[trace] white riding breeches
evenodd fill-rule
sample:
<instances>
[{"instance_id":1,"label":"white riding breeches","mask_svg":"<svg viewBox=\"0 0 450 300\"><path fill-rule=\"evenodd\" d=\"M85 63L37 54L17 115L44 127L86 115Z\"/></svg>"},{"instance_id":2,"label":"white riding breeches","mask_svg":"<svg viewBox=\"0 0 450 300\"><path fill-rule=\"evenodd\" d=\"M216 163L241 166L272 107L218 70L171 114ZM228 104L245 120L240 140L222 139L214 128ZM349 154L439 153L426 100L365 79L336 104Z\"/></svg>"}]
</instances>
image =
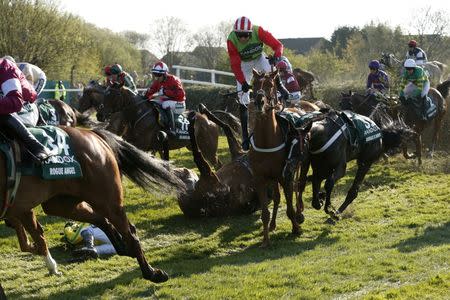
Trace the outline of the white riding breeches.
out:
<instances>
[{"instance_id":1,"label":"white riding breeches","mask_svg":"<svg viewBox=\"0 0 450 300\"><path fill-rule=\"evenodd\" d=\"M250 61L241 61L241 69L244 75L246 81L249 85L253 78L253 68L260 72L266 72L266 73L271 71L271 67L265 53L262 53L260 57L254 60ZM242 85L237 81L237 88L239 100L241 104L246 105L250 102L250 97L249 92L246 93L242 92Z\"/></svg>"}]
</instances>

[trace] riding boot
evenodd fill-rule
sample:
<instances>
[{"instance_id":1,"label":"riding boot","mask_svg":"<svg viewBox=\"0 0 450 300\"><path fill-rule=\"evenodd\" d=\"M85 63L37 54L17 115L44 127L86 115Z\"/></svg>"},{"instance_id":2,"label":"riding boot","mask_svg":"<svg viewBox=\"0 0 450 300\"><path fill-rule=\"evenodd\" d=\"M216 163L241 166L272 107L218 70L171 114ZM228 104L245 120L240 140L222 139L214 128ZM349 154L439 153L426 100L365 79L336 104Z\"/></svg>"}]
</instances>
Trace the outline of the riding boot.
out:
<instances>
[{"instance_id":1,"label":"riding boot","mask_svg":"<svg viewBox=\"0 0 450 300\"><path fill-rule=\"evenodd\" d=\"M176 136L175 127L175 119L173 109L169 108L167 108L168 124L168 134L174 137Z\"/></svg>"},{"instance_id":2,"label":"riding boot","mask_svg":"<svg viewBox=\"0 0 450 300\"><path fill-rule=\"evenodd\" d=\"M242 133L242 147L245 151L249 150L249 145L248 126L248 117L249 117L248 113L248 109L246 106L241 104L239 107L240 118Z\"/></svg>"},{"instance_id":3,"label":"riding boot","mask_svg":"<svg viewBox=\"0 0 450 300\"><path fill-rule=\"evenodd\" d=\"M6 127L14 132L16 137L17 137L24 143L26 148L30 151L32 155L41 161L45 160L53 154L48 149L38 141L24 125L20 120L10 115L0 115L0 124Z\"/></svg>"},{"instance_id":4,"label":"riding boot","mask_svg":"<svg viewBox=\"0 0 450 300\"><path fill-rule=\"evenodd\" d=\"M282 174L285 179L291 179L293 176L296 170L300 160L300 154L301 156L298 138L294 138L291 142L290 144L291 144L287 159L286 160L285 166L283 170L283 174Z\"/></svg>"},{"instance_id":5,"label":"riding boot","mask_svg":"<svg viewBox=\"0 0 450 300\"><path fill-rule=\"evenodd\" d=\"M87 258L98 258L98 254L97 251L94 246L94 237L92 233L89 229L88 229L81 231L81 235L83 239L84 245L81 249L75 251L77 255L81 255L86 257Z\"/></svg>"},{"instance_id":6,"label":"riding boot","mask_svg":"<svg viewBox=\"0 0 450 300\"><path fill-rule=\"evenodd\" d=\"M279 75L278 77L277 75L276 79L276 83L278 92L280 92L281 96L281 97L284 101L283 100L283 105L284 105L288 104L286 102L289 98L289 92L284 85Z\"/></svg>"},{"instance_id":7,"label":"riding boot","mask_svg":"<svg viewBox=\"0 0 450 300\"><path fill-rule=\"evenodd\" d=\"M425 97L422 97L422 118L425 122L426 121L428 120L427 111L427 96L423 96Z\"/></svg>"}]
</instances>

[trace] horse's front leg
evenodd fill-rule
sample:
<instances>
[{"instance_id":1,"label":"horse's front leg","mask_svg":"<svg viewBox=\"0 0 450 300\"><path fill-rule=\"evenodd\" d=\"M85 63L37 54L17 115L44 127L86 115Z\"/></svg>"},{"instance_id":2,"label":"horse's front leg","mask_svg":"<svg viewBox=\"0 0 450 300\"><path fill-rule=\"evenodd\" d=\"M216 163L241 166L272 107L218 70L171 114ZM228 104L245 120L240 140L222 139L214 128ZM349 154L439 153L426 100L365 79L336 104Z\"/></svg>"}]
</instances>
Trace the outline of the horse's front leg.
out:
<instances>
[{"instance_id":1,"label":"horse's front leg","mask_svg":"<svg viewBox=\"0 0 450 300\"><path fill-rule=\"evenodd\" d=\"M342 214L349 204L351 204L353 200L357 197L360 185L364 179L364 178L371 166L373 162L366 162L364 163L358 162L358 168L353 182L351 187L348 192L346 198L344 202L335 213L334 218L338 219L340 214Z\"/></svg>"},{"instance_id":2,"label":"horse's front leg","mask_svg":"<svg viewBox=\"0 0 450 300\"><path fill-rule=\"evenodd\" d=\"M33 212L30 211L18 216L18 218L28 232L32 238L36 246L37 254L44 257L44 261L49 271L49 275L62 275L58 270L56 261L52 257L48 249L46 241L44 236L44 232L42 227L37 220Z\"/></svg>"},{"instance_id":3,"label":"horse's front leg","mask_svg":"<svg viewBox=\"0 0 450 300\"><path fill-rule=\"evenodd\" d=\"M269 234L269 230L270 212L268 208L267 186L266 181L265 181L261 178L255 178L255 186L260 204L261 210L261 218L263 225L263 239L261 247L265 248L269 246L270 244Z\"/></svg>"},{"instance_id":4,"label":"horse's front leg","mask_svg":"<svg viewBox=\"0 0 450 300\"><path fill-rule=\"evenodd\" d=\"M16 232L17 237L18 239L20 250L23 252L28 252L33 254L37 254L37 251L33 244L29 242L26 232L22 224L18 219L14 218L12 218L5 220L5 223L8 227L12 227Z\"/></svg>"},{"instance_id":5,"label":"horse's front leg","mask_svg":"<svg viewBox=\"0 0 450 300\"><path fill-rule=\"evenodd\" d=\"M338 165L334 172L333 172L325 182L326 200L324 209L326 213L330 215L331 217L335 217L335 212L330 210L331 206L331 194L333 189L336 182L345 175L346 170L346 166L345 157L342 162Z\"/></svg>"},{"instance_id":6,"label":"horse's front leg","mask_svg":"<svg viewBox=\"0 0 450 300\"><path fill-rule=\"evenodd\" d=\"M313 194L312 201L312 205L316 210L320 210L322 205L322 202L320 198L320 188L322 180L320 179L314 170L313 169L312 182L312 190Z\"/></svg>"},{"instance_id":7,"label":"horse's front leg","mask_svg":"<svg viewBox=\"0 0 450 300\"><path fill-rule=\"evenodd\" d=\"M296 215L295 211L293 207L293 180L283 181L283 188L287 206L287 214L292 224L292 234L297 235L301 233L299 224L297 222Z\"/></svg>"},{"instance_id":8,"label":"horse's front leg","mask_svg":"<svg viewBox=\"0 0 450 300\"><path fill-rule=\"evenodd\" d=\"M276 228L276 218L279 206L280 200L280 193L279 186L277 182L276 181L273 185L273 208L272 217L270 222L269 231L274 231Z\"/></svg>"},{"instance_id":9,"label":"horse's front leg","mask_svg":"<svg viewBox=\"0 0 450 300\"><path fill-rule=\"evenodd\" d=\"M304 222L304 217L303 212L304 208L303 197L303 193L305 189L307 182L307 175L309 168L310 164L309 159L307 159L300 163L300 174L298 184L297 200L296 205L296 216L297 220L300 224Z\"/></svg>"},{"instance_id":10,"label":"horse's front leg","mask_svg":"<svg viewBox=\"0 0 450 300\"><path fill-rule=\"evenodd\" d=\"M418 134L416 138L415 144L416 146L416 153L418 161L418 163L419 167L422 163L422 141L421 134Z\"/></svg>"}]
</instances>

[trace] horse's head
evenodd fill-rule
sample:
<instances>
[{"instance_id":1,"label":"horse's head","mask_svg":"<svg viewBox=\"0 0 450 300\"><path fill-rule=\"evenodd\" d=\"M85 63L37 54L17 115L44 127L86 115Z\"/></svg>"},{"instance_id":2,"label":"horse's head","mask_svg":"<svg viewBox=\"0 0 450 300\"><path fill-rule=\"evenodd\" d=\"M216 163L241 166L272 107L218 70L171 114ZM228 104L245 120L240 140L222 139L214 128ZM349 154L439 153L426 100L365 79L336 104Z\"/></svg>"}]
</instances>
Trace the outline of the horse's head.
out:
<instances>
[{"instance_id":1,"label":"horse's head","mask_svg":"<svg viewBox=\"0 0 450 300\"><path fill-rule=\"evenodd\" d=\"M353 105L354 107L353 100L353 92L350 90L348 94L344 92L341 92L341 99L339 103L339 106L341 110L353 110Z\"/></svg>"},{"instance_id":2,"label":"horse's head","mask_svg":"<svg viewBox=\"0 0 450 300\"><path fill-rule=\"evenodd\" d=\"M264 107L267 109L274 109L278 103L277 94L277 88L275 79L278 75L278 71L267 73L261 73L253 69L253 74L254 78L253 83L253 90L256 95L255 98L255 105L258 111L262 112Z\"/></svg>"},{"instance_id":3,"label":"horse's head","mask_svg":"<svg viewBox=\"0 0 450 300\"><path fill-rule=\"evenodd\" d=\"M105 87L99 84L95 81L91 81L83 90L83 94L79 100L79 112L83 112L91 108L98 110L103 106L104 98Z\"/></svg>"}]
</instances>

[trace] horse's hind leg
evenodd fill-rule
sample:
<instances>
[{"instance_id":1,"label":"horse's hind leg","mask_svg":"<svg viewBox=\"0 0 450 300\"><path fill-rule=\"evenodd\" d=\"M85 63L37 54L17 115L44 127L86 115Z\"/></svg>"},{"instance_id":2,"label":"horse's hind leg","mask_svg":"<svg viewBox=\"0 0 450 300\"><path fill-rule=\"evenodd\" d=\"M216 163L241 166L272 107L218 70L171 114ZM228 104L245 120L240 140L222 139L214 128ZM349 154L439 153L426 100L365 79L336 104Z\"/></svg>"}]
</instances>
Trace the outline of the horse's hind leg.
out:
<instances>
[{"instance_id":1,"label":"horse's hind leg","mask_svg":"<svg viewBox=\"0 0 450 300\"><path fill-rule=\"evenodd\" d=\"M65 197L57 197L45 202L41 205L44 211L48 215L58 216L78 221L95 225L105 233L119 255L127 255L125 244L117 230L104 217L94 212L93 208L85 202L81 202L77 199Z\"/></svg>"},{"instance_id":2,"label":"horse's hind leg","mask_svg":"<svg viewBox=\"0 0 450 300\"><path fill-rule=\"evenodd\" d=\"M319 198L320 188L322 180L317 176L316 176L313 171L312 180L312 190L313 194L312 201L312 205L316 210L320 210L322 204L320 199Z\"/></svg>"},{"instance_id":3,"label":"horse's hind leg","mask_svg":"<svg viewBox=\"0 0 450 300\"><path fill-rule=\"evenodd\" d=\"M27 236L25 229L20 221L16 218L10 218L5 220L5 224L9 227L13 228L16 232L17 237L18 239L20 250L23 252L28 252L33 254L37 254L36 249L33 244L30 243Z\"/></svg>"},{"instance_id":4,"label":"horse's hind leg","mask_svg":"<svg viewBox=\"0 0 450 300\"><path fill-rule=\"evenodd\" d=\"M151 267L148 263L145 257L138 238L135 232L134 226L130 226L131 224L128 219L126 215L125 211L123 207L119 205L113 205L113 207L109 207L109 210L106 216L111 222L121 235L127 246L127 248L132 257L136 257L137 259L144 278L156 283L167 281L168 277L167 273L162 270L155 268ZM118 200L110 203L122 203Z\"/></svg>"},{"instance_id":5,"label":"horse's hind leg","mask_svg":"<svg viewBox=\"0 0 450 300\"><path fill-rule=\"evenodd\" d=\"M325 183L324 187L326 192L326 198L325 205L324 209L327 214L332 215L332 212L330 212L331 202L331 194L333 189L336 182L345 175L346 168L346 164L345 162L338 165L338 166L335 170L328 178Z\"/></svg>"},{"instance_id":6,"label":"horse's hind leg","mask_svg":"<svg viewBox=\"0 0 450 300\"><path fill-rule=\"evenodd\" d=\"M43 229L36 219L35 215L34 215L33 211L30 211L18 216L18 218L28 232L32 238L36 246L36 253L39 255L44 256L44 260L49 271L50 275L61 275L58 271L56 261L52 257L48 249L46 241L44 235Z\"/></svg>"}]
</instances>

